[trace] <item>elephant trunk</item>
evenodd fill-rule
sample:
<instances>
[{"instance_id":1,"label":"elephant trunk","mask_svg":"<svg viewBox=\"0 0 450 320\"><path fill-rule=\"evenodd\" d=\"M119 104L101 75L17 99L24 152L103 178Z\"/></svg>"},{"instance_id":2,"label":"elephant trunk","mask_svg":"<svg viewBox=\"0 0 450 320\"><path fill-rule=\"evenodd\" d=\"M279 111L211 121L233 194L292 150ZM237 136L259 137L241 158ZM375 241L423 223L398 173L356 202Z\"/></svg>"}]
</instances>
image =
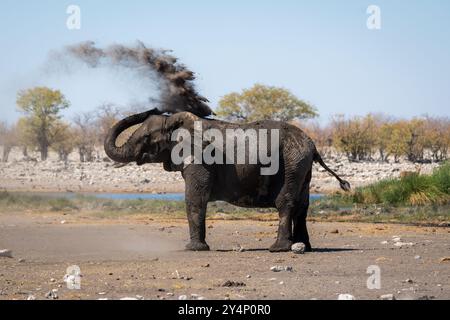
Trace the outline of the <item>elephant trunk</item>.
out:
<instances>
[{"instance_id":1,"label":"elephant trunk","mask_svg":"<svg viewBox=\"0 0 450 320\"><path fill-rule=\"evenodd\" d=\"M152 114L152 110L146 112L130 116L120 121L111 128L106 137L104 143L104 148L107 155L110 158L114 161L122 163L128 163L136 160L135 150L133 144L133 136L126 142L121 146L119 148L116 144L117 137L124 131L129 128L135 125L139 124L143 122Z\"/></svg>"}]
</instances>

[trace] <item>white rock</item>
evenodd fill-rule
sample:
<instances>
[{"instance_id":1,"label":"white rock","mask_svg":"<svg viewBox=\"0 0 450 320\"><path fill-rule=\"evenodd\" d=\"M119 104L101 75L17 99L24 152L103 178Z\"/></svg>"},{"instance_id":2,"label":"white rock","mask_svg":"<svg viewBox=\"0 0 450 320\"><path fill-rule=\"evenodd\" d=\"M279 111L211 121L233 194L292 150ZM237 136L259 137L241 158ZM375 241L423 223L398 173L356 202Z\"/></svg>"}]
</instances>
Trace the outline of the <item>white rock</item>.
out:
<instances>
[{"instance_id":1,"label":"white rock","mask_svg":"<svg viewBox=\"0 0 450 320\"><path fill-rule=\"evenodd\" d=\"M0 257L2 257L13 258L12 253L12 251L8 249L4 249L0 250Z\"/></svg>"},{"instance_id":2,"label":"white rock","mask_svg":"<svg viewBox=\"0 0 450 320\"><path fill-rule=\"evenodd\" d=\"M77 282L77 276L76 276L72 274L66 274L65 276L64 274L63 281L68 284L67 285L72 287L76 286Z\"/></svg>"},{"instance_id":3,"label":"white rock","mask_svg":"<svg viewBox=\"0 0 450 320\"><path fill-rule=\"evenodd\" d=\"M271 271L276 272L280 272L284 271L291 272L293 271L293 268L290 266L272 266L270 269Z\"/></svg>"},{"instance_id":4,"label":"white rock","mask_svg":"<svg viewBox=\"0 0 450 320\"><path fill-rule=\"evenodd\" d=\"M54 300L58 299L58 295L57 294L58 290L56 289L54 289L50 291L44 296L48 299L52 299Z\"/></svg>"},{"instance_id":5,"label":"white rock","mask_svg":"<svg viewBox=\"0 0 450 320\"><path fill-rule=\"evenodd\" d=\"M401 247L408 246L412 246L415 244L412 242L404 242L398 241L400 242L396 242L395 241L394 246Z\"/></svg>"},{"instance_id":6,"label":"white rock","mask_svg":"<svg viewBox=\"0 0 450 320\"><path fill-rule=\"evenodd\" d=\"M27 300L36 300L36 297L33 295L29 295L27 298Z\"/></svg>"},{"instance_id":7,"label":"white rock","mask_svg":"<svg viewBox=\"0 0 450 320\"><path fill-rule=\"evenodd\" d=\"M291 247L292 252L296 253L297 254L303 254L305 251L305 244L300 242L296 243L294 243Z\"/></svg>"},{"instance_id":8,"label":"white rock","mask_svg":"<svg viewBox=\"0 0 450 320\"><path fill-rule=\"evenodd\" d=\"M178 298L178 300L187 300L187 296L185 295L180 295Z\"/></svg>"},{"instance_id":9,"label":"white rock","mask_svg":"<svg viewBox=\"0 0 450 320\"><path fill-rule=\"evenodd\" d=\"M339 300L356 300L354 296L350 294L339 294L338 299Z\"/></svg>"},{"instance_id":10,"label":"white rock","mask_svg":"<svg viewBox=\"0 0 450 320\"><path fill-rule=\"evenodd\" d=\"M392 294L383 294L385 295L381 295L380 298L382 300L395 300L395 296Z\"/></svg>"},{"instance_id":11,"label":"white rock","mask_svg":"<svg viewBox=\"0 0 450 320\"><path fill-rule=\"evenodd\" d=\"M204 300L206 299L202 296L198 294L191 294L191 298L194 300Z\"/></svg>"},{"instance_id":12,"label":"white rock","mask_svg":"<svg viewBox=\"0 0 450 320\"><path fill-rule=\"evenodd\" d=\"M124 297L119 300L139 300L135 297Z\"/></svg>"}]
</instances>

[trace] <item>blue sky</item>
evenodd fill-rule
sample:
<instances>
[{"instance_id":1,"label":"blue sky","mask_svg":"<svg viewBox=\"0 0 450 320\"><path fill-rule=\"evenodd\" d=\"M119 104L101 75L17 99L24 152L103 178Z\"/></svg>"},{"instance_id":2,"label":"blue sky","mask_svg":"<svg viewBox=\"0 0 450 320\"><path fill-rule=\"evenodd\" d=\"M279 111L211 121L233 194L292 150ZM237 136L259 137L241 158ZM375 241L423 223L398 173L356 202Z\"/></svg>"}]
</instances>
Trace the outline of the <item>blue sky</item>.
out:
<instances>
[{"instance_id":1,"label":"blue sky","mask_svg":"<svg viewBox=\"0 0 450 320\"><path fill-rule=\"evenodd\" d=\"M50 81L40 71L49 52L80 41L93 40L102 46L114 43L133 44L137 39L153 47L173 49L176 56L198 74L197 86L200 92L211 100L213 108L222 95L260 83L285 87L301 98L316 105L324 122L333 114L361 115L370 112L384 113L399 117L411 117L425 114L450 116L450 1L443 0L423 1L378 0L314 1L195 1L55 1L40 1L2 0L0 15L0 101L1 119L11 121L21 115L16 111L15 98L17 90L34 85L45 84L62 90L73 104L66 114L69 118L75 113L94 110L100 101L108 99L124 104L133 90L129 89L126 82L113 84L102 76L53 77ZM67 30L66 25L66 9L71 3L81 7L81 30ZM367 7L373 3L381 8L381 30L367 30Z\"/></svg>"}]
</instances>

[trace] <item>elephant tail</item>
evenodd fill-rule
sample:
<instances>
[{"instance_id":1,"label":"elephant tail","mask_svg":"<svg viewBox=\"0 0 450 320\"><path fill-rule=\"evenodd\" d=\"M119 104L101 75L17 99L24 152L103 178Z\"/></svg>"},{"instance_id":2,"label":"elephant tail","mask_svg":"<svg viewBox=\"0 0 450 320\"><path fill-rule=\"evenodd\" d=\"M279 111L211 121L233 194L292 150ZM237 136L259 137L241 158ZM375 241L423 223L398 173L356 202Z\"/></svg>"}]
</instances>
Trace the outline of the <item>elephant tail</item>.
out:
<instances>
[{"instance_id":1,"label":"elephant tail","mask_svg":"<svg viewBox=\"0 0 450 320\"><path fill-rule=\"evenodd\" d=\"M339 181L341 189L342 189L345 191L350 191L351 187L349 182L340 178L337 174L326 165L317 150L315 150L313 161L319 163L324 169L330 173Z\"/></svg>"}]
</instances>

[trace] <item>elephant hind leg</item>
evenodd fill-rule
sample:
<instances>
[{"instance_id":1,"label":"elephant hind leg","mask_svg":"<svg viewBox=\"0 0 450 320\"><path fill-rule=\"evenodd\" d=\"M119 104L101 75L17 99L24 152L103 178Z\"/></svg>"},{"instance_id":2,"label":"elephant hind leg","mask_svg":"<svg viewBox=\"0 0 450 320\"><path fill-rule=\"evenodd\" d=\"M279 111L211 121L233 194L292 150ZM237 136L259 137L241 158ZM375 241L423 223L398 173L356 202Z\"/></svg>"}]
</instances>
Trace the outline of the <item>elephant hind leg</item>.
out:
<instances>
[{"instance_id":1,"label":"elephant hind leg","mask_svg":"<svg viewBox=\"0 0 450 320\"><path fill-rule=\"evenodd\" d=\"M288 204L279 209L279 225L278 230L277 239L273 245L269 249L270 252L283 252L290 251L293 243L292 240L292 216L294 212L294 207Z\"/></svg>"},{"instance_id":2,"label":"elephant hind leg","mask_svg":"<svg viewBox=\"0 0 450 320\"><path fill-rule=\"evenodd\" d=\"M307 214L309 206L310 188L311 175L311 171L309 171L306 176L301 189L300 195L296 204L296 209L295 213L293 217L293 239L294 243L301 242L305 244L305 251L309 252L313 250L310 243L306 222Z\"/></svg>"},{"instance_id":3,"label":"elephant hind leg","mask_svg":"<svg viewBox=\"0 0 450 320\"><path fill-rule=\"evenodd\" d=\"M277 238L276 242L269 248L269 251L274 252L290 251L294 240L293 233L293 223L297 208L297 200L299 192L299 185L302 186L305 179L305 172L291 170L291 173L286 173L286 179L287 183L284 185L276 199L275 204L279 212L279 224Z\"/></svg>"}]
</instances>

